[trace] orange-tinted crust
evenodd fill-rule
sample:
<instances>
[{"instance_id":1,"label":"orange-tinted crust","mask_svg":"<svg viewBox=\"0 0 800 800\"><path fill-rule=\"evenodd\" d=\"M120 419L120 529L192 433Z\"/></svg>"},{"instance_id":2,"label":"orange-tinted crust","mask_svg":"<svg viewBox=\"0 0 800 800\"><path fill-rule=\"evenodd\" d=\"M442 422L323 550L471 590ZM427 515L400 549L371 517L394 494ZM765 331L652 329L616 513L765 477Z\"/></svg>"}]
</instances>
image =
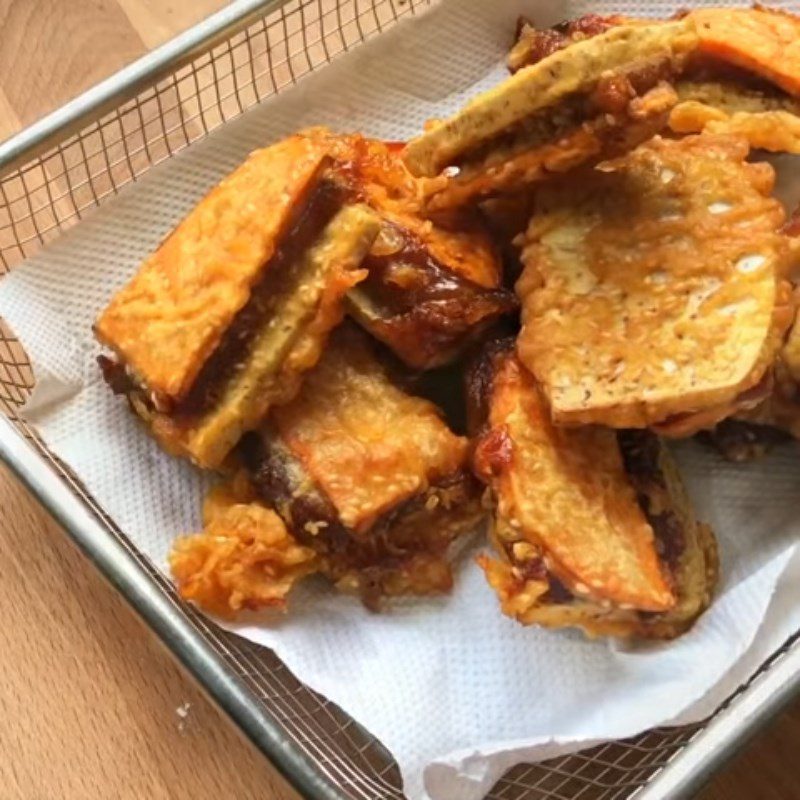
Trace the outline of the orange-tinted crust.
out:
<instances>
[{"instance_id":1,"label":"orange-tinted crust","mask_svg":"<svg viewBox=\"0 0 800 800\"><path fill-rule=\"evenodd\" d=\"M450 225L436 224L422 216L422 181L411 175L401 160L399 147L366 138L358 134L336 135L324 128L313 128L301 133L322 147L327 147L330 154L341 166L343 173L365 202L402 230L408 231L420 240L436 260L457 274L485 288L497 288L501 278L500 264L493 245L486 231L472 219L455 218Z\"/></svg>"},{"instance_id":2,"label":"orange-tinted crust","mask_svg":"<svg viewBox=\"0 0 800 800\"><path fill-rule=\"evenodd\" d=\"M314 185L327 160L325 150L306 137L294 136L257 152L212 190L187 216L109 304L96 323L95 330L100 341L112 348L149 392L171 400L182 399L239 310L247 303L252 286L258 281L298 208Z\"/></svg>"},{"instance_id":3,"label":"orange-tinted crust","mask_svg":"<svg viewBox=\"0 0 800 800\"><path fill-rule=\"evenodd\" d=\"M281 437L312 479L317 483L335 506L342 523L356 531L366 531L383 512L424 491L437 480L451 475L464 465L467 453L467 440L453 434L441 419L437 409L428 401L408 395L391 383L362 335L351 329L340 329L317 366L307 377L299 394L291 404L275 409L272 419Z\"/></svg>"},{"instance_id":4,"label":"orange-tinted crust","mask_svg":"<svg viewBox=\"0 0 800 800\"><path fill-rule=\"evenodd\" d=\"M756 7L747 9L716 8L698 9L690 13L686 19L694 21L699 37L699 51L713 57L753 72L777 85L790 94L800 95L800 18L783 11Z\"/></svg>"},{"instance_id":5,"label":"orange-tinted crust","mask_svg":"<svg viewBox=\"0 0 800 800\"><path fill-rule=\"evenodd\" d=\"M171 570L182 597L215 614L229 617L242 610L269 607L285 609L287 595L296 582L320 568L314 551L297 543L275 512L241 494L242 480L237 478L232 482L212 489L204 506L204 529L202 533L178 538L173 545L169 558Z\"/></svg>"},{"instance_id":6,"label":"orange-tinted crust","mask_svg":"<svg viewBox=\"0 0 800 800\"><path fill-rule=\"evenodd\" d=\"M567 429L553 427L545 404L534 381L511 353L501 358L493 379L489 409L489 432L480 440L475 455L476 468L489 482L497 498L497 512L523 540L513 548L522 557L529 544L544 555L549 571L577 595L651 611L665 611L676 603L661 566L652 529L646 519L624 467L614 431L598 428ZM501 458L485 458L481 448L494 445L495 431L508 441L508 452Z\"/></svg>"}]
</instances>

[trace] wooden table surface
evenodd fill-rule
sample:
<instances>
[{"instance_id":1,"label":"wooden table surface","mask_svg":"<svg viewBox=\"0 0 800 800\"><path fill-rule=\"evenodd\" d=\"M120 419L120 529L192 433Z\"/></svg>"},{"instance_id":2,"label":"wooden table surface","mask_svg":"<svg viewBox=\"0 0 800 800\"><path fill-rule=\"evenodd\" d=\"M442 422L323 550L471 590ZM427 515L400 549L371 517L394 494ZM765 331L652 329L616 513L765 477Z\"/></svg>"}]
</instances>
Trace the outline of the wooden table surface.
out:
<instances>
[{"instance_id":1,"label":"wooden table surface","mask_svg":"<svg viewBox=\"0 0 800 800\"><path fill-rule=\"evenodd\" d=\"M295 797L265 760L249 748L174 664L151 635L75 550L59 528L4 468L0 467L0 800L83 800L87 798L191 798L195 800L238 798L285 800ZM5 137L223 5L223 0L0 0L0 139ZM747 749L702 793L703 800L795 800L800 799L800 707L797 703Z\"/></svg>"}]
</instances>

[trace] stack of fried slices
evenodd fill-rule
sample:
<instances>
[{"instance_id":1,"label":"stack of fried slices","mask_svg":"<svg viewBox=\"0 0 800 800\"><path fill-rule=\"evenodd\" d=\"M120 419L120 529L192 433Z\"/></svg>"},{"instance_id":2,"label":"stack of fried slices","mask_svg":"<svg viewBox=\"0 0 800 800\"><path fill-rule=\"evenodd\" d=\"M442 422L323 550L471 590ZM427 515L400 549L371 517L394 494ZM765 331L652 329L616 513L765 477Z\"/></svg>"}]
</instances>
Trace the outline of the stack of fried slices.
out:
<instances>
[{"instance_id":1,"label":"stack of fried slices","mask_svg":"<svg viewBox=\"0 0 800 800\"><path fill-rule=\"evenodd\" d=\"M589 16L545 30L521 19L508 61L511 77L404 145L313 127L256 152L199 203L115 296L96 322L95 333L109 351L98 360L105 378L167 451L221 477L204 502L204 532L176 540L170 562L182 596L217 614L285 605L292 586L317 573L378 611L390 596L446 593L452 587L454 554L484 516L490 516L490 549L478 559L505 612L524 624L582 628L587 634L670 639L688 629L711 601L719 568L713 531L696 520L663 440L698 435L738 462L760 455L785 437L800 436L800 337L792 279L800 253L797 223L772 196L775 176L762 151L800 153L800 18L761 8L702 9L663 20Z\"/></svg>"}]
</instances>

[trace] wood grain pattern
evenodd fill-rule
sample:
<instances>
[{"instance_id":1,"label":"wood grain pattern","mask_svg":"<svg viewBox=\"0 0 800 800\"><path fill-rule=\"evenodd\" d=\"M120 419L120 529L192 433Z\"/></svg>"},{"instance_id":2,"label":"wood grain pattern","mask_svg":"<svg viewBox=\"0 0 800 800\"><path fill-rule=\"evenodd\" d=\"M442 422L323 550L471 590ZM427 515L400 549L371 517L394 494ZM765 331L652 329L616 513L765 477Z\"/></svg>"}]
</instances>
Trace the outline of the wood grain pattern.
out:
<instances>
[{"instance_id":1,"label":"wood grain pattern","mask_svg":"<svg viewBox=\"0 0 800 800\"><path fill-rule=\"evenodd\" d=\"M4 468L0 468L0 797L4 800L124 798L215 800L227 798L285 800L296 798L266 762L240 739L131 612L78 553L58 527ZM224 4L222 0L0 0L0 139L8 135ZM794 800L800 797L800 771L795 762L800 740L800 703L763 734L702 793L702 800ZM177 711L189 704L185 720Z\"/></svg>"}]
</instances>

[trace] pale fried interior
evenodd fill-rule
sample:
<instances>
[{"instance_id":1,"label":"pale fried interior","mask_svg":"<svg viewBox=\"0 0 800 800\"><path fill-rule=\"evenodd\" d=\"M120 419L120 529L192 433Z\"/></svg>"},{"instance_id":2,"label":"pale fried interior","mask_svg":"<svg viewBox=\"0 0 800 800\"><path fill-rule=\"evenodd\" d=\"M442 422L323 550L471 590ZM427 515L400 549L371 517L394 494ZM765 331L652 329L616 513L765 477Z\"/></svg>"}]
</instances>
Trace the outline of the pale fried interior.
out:
<instances>
[{"instance_id":1,"label":"pale fried interior","mask_svg":"<svg viewBox=\"0 0 800 800\"><path fill-rule=\"evenodd\" d=\"M686 630L708 605L717 575L716 547L710 529L695 522L675 469L655 437L648 433L622 433L620 443L612 430L592 428L571 431L553 427L534 381L510 353L494 357L488 404L488 427L479 441L475 456L475 467L491 487L495 506L492 539L497 557L483 556L480 561L505 613L523 623L555 627L578 626L591 636L603 635L671 638Z\"/></svg>"},{"instance_id":2,"label":"pale fried interior","mask_svg":"<svg viewBox=\"0 0 800 800\"><path fill-rule=\"evenodd\" d=\"M789 239L780 232L785 216L781 205L769 196L775 177L770 165L746 163L748 145L742 138L705 135L678 140L654 139L626 156L570 181L542 190L526 238L522 258L525 269L516 289L522 303L523 327L517 343L520 357L541 383L556 422L564 424L598 423L616 427L645 427L682 415L680 435L686 435L736 411L736 402L751 402L746 393L759 385L774 360L791 317L790 292L784 279L795 257ZM715 418L699 417L689 425L689 416L714 410Z\"/></svg>"},{"instance_id":3,"label":"pale fried interior","mask_svg":"<svg viewBox=\"0 0 800 800\"><path fill-rule=\"evenodd\" d=\"M287 595L295 583L319 568L317 556L313 549L300 545L289 533L278 515L255 500L254 494L243 476L239 475L230 481L213 488L206 499L203 511L203 533L177 538L169 557L171 570L182 597L215 614L230 616L244 609L255 610L266 607L285 609Z\"/></svg>"},{"instance_id":4,"label":"pale fried interior","mask_svg":"<svg viewBox=\"0 0 800 800\"><path fill-rule=\"evenodd\" d=\"M436 178L429 186L431 210L456 206L470 199L500 191L511 191L554 173L563 172L585 162L621 153L653 135L666 121L666 114L677 99L669 86L659 82L671 76L696 41L690 25L680 22L650 25L622 25L551 54L538 63L517 72L501 84L474 99L452 118L435 124L408 145L403 158L414 174Z\"/></svg>"},{"instance_id":5,"label":"pale fried interior","mask_svg":"<svg viewBox=\"0 0 800 800\"><path fill-rule=\"evenodd\" d=\"M380 595L448 590L452 580L447 555L449 545L457 536L473 528L481 515L476 488L467 470L467 441L450 432L432 403L409 395L393 384L362 333L349 326L337 330L318 366L310 373L292 404L275 409L269 423L243 441L242 455L261 500L275 507L298 538L319 552L325 571L344 588L358 589L370 604Z\"/></svg>"},{"instance_id":6,"label":"pale fried interior","mask_svg":"<svg viewBox=\"0 0 800 800\"><path fill-rule=\"evenodd\" d=\"M696 50L692 53L674 83L679 101L669 114L669 127L676 133L736 134L746 137L752 147L775 152L800 153L800 122L796 97L800 92L800 81L796 67L800 54L796 41L800 26L797 17L779 10L761 7L750 9L704 9L679 14L697 33ZM622 25L653 24L653 20L634 20L617 15L601 16L591 13L548 29L540 29L526 20L520 20L517 41L507 57L511 73L535 64L552 54Z\"/></svg>"}]
</instances>

